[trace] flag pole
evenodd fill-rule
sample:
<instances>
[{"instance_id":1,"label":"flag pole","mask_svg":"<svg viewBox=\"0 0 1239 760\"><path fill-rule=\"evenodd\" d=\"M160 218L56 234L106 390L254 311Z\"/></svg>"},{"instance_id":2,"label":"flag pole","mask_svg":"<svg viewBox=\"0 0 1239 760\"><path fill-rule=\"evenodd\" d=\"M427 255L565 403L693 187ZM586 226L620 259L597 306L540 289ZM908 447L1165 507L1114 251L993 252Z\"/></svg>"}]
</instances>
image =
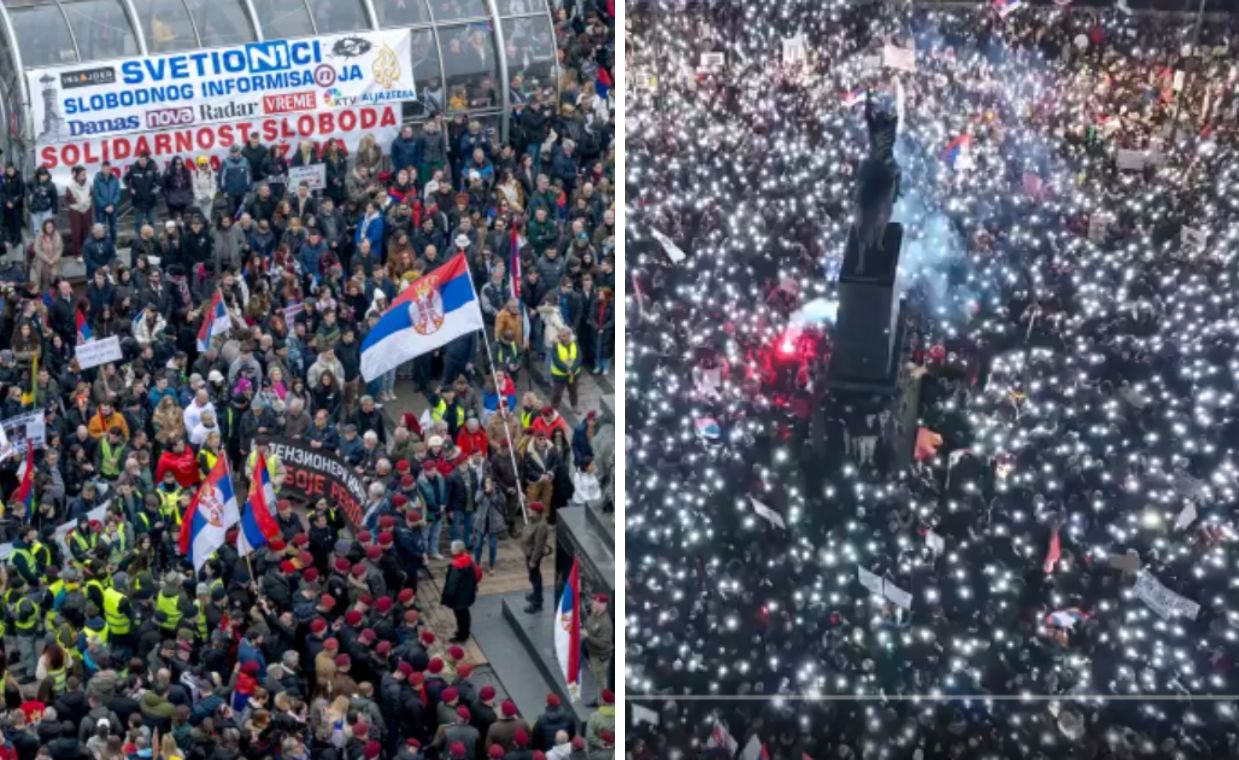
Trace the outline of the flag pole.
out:
<instances>
[{"instance_id":1,"label":"flag pole","mask_svg":"<svg viewBox=\"0 0 1239 760\"><path fill-rule=\"evenodd\" d=\"M496 390L499 397L499 412L503 419L504 436L508 443L508 451L513 467L517 483L516 490L519 504L524 522L528 525L529 519L523 491L520 485L521 480L520 469L515 456L515 445L510 436L510 429L508 424L509 414L501 391L497 386ZM479 331L482 335L487 357L490 367L492 383L494 381L494 373L497 367L494 360L485 324L483 319L483 327ZM479 304L480 311L480 300L473 283L472 274L466 265L467 277L475 303ZM464 256L463 252L459 255Z\"/></svg>"}]
</instances>

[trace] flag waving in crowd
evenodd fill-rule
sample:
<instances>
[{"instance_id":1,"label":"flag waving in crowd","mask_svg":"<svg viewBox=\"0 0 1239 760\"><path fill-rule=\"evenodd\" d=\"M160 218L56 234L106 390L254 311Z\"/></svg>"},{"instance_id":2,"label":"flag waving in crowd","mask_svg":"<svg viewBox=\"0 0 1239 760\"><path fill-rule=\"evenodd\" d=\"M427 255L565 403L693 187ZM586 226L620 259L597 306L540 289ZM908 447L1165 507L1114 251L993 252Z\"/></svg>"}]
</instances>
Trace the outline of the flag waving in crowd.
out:
<instances>
[{"instance_id":1,"label":"flag waving in crowd","mask_svg":"<svg viewBox=\"0 0 1239 760\"><path fill-rule=\"evenodd\" d=\"M211 340L216 336L226 334L230 327L230 319L221 292L217 290L213 295L212 299L202 318L202 322L198 331L197 344L199 350L204 351L210 347Z\"/></svg>"},{"instance_id":2,"label":"flag waving in crowd","mask_svg":"<svg viewBox=\"0 0 1239 760\"><path fill-rule=\"evenodd\" d=\"M195 571L200 570L214 552L225 543L227 530L241 520L231 477L225 458L221 456L200 487L184 515L180 533L180 552L192 560Z\"/></svg>"},{"instance_id":3,"label":"flag waving in crowd","mask_svg":"<svg viewBox=\"0 0 1239 760\"><path fill-rule=\"evenodd\" d=\"M579 562L574 558L572 566L563 588L554 626L554 643L561 670L569 690L574 695L580 692L580 644L581 620Z\"/></svg>"},{"instance_id":4,"label":"flag waving in crowd","mask_svg":"<svg viewBox=\"0 0 1239 760\"><path fill-rule=\"evenodd\" d=\"M265 457L259 451L255 458L254 469L250 481L250 490L240 520L237 542L238 553L242 556L247 556L266 544L281 532L273 517L276 500Z\"/></svg>"}]
</instances>

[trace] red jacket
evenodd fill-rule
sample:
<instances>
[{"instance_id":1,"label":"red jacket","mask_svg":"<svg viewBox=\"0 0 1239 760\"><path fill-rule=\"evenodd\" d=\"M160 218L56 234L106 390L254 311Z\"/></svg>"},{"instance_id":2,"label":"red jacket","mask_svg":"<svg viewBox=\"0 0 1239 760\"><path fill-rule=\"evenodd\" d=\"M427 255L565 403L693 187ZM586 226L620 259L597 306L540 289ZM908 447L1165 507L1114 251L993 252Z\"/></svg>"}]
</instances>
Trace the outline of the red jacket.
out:
<instances>
[{"instance_id":1,"label":"red jacket","mask_svg":"<svg viewBox=\"0 0 1239 760\"><path fill-rule=\"evenodd\" d=\"M178 484L183 488L189 488L198 484L201 479L201 473L197 461L196 455L190 447L186 446L183 452L179 455L170 449L166 450L160 455L157 465L155 476L155 483L162 482L165 472L169 471L173 473Z\"/></svg>"},{"instance_id":2,"label":"red jacket","mask_svg":"<svg viewBox=\"0 0 1239 760\"><path fill-rule=\"evenodd\" d=\"M466 428L462 428L458 433L456 439L456 444L465 459L471 456L473 452L479 451L486 455L488 454L488 438L484 429L480 427L476 433L470 434Z\"/></svg>"}]
</instances>

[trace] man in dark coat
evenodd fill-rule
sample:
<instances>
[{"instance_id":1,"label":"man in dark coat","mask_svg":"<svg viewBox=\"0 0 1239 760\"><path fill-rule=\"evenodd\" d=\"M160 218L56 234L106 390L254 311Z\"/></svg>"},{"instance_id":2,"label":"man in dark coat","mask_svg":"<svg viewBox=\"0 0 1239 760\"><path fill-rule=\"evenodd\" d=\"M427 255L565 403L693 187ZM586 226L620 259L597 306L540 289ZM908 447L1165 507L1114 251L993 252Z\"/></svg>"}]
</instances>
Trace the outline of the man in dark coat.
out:
<instances>
[{"instance_id":1,"label":"man in dark coat","mask_svg":"<svg viewBox=\"0 0 1239 760\"><path fill-rule=\"evenodd\" d=\"M463 541L453 541L451 545L452 559L448 569L444 590L442 596L442 604L452 609L456 619L457 631L450 641L457 642L464 642L470 637L471 617L470 608L476 599L477 585L482 577L482 569L475 565Z\"/></svg>"}]
</instances>

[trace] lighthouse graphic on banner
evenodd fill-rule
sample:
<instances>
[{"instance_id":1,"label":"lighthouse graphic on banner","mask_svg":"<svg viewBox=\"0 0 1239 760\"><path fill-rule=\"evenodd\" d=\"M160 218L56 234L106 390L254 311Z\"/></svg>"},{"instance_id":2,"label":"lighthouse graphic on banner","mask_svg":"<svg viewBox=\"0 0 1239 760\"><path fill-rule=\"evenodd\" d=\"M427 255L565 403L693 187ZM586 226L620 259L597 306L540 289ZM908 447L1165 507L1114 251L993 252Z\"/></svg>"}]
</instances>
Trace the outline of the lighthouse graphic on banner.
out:
<instances>
[{"instance_id":1,"label":"lighthouse graphic on banner","mask_svg":"<svg viewBox=\"0 0 1239 760\"><path fill-rule=\"evenodd\" d=\"M43 86L41 92L44 114L42 130L38 136L36 142L41 143L51 143L60 142L68 138L66 119L59 111L58 96L59 89L56 85L56 78L49 73L44 75L38 80Z\"/></svg>"}]
</instances>

